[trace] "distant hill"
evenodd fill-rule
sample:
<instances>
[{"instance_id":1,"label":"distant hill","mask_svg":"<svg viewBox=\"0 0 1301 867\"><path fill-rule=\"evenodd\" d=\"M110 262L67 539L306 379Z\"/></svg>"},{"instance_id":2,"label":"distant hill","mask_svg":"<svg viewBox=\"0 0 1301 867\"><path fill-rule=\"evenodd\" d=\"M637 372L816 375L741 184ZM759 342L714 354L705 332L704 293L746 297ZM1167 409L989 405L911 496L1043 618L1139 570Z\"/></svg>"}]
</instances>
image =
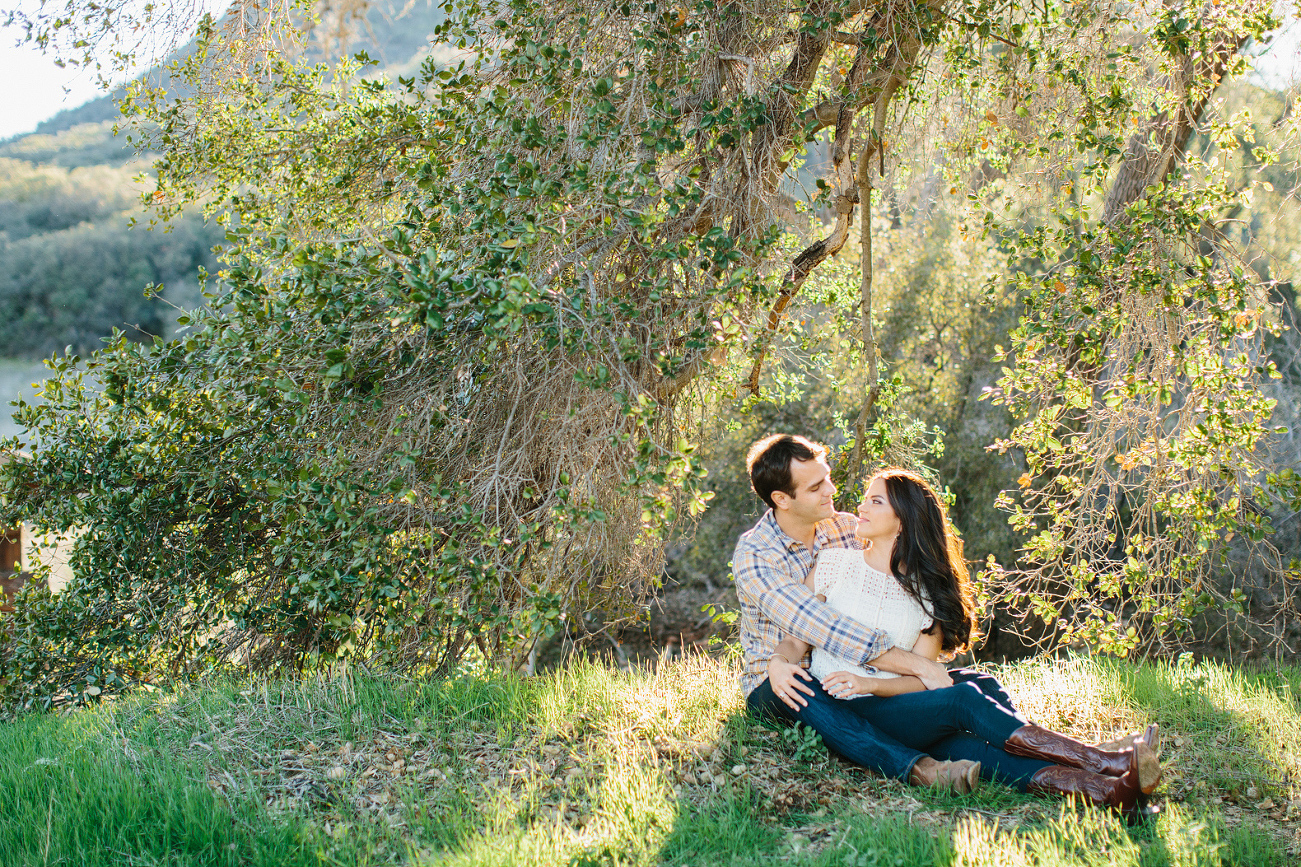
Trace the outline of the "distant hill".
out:
<instances>
[{"instance_id":1,"label":"distant hill","mask_svg":"<svg viewBox=\"0 0 1301 867\"><path fill-rule=\"evenodd\" d=\"M365 16L359 19L346 11L326 19L315 29L307 46L307 57L315 59L333 59L364 50L384 68L403 65L431 43L434 29L444 18L442 9L431 0L412 0L408 2L389 0L369 7ZM127 92L124 86L94 99L79 106L63 110L38 124L31 136L54 136L77 127L115 120L119 115L117 105ZM171 82L164 63L144 74L165 86ZM194 47L187 45L173 54L169 60L188 55ZM1 151L11 143L0 143Z\"/></svg>"},{"instance_id":2,"label":"distant hill","mask_svg":"<svg viewBox=\"0 0 1301 867\"><path fill-rule=\"evenodd\" d=\"M137 154L123 133L114 134L124 87L43 121L33 133L0 142L0 358L40 358L69 346L82 355L94 350L115 326L143 339L172 332L178 310L203 303L199 290L199 272L218 267L213 247L222 241L225 233L196 214L185 214L166 228L131 227L132 218L144 218L141 200L153 162L152 154ZM361 19L346 12L329 15L313 31L305 49L307 58L331 59L365 50L385 70L404 73L429 44L443 11L430 0L376 4ZM165 65L145 73L160 82L170 82ZM164 286L159 296L145 297L146 285ZM173 60L193 50L187 45L172 55Z\"/></svg>"},{"instance_id":3,"label":"distant hill","mask_svg":"<svg viewBox=\"0 0 1301 867\"><path fill-rule=\"evenodd\" d=\"M111 118L60 128L55 132L38 131L0 143L0 158L19 160L36 165L52 165L70 168L97 166L121 166L138 161L140 157L122 134L113 135L118 116L115 107Z\"/></svg>"},{"instance_id":4,"label":"distant hill","mask_svg":"<svg viewBox=\"0 0 1301 867\"><path fill-rule=\"evenodd\" d=\"M96 125L117 119L119 115L117 105L125 95L125 88L119 88L112 92L90 100L77 107L65 109L38 124L32 135L37 136L56 136L60 133L83 125Z\"/></svg>"}]
</instances>

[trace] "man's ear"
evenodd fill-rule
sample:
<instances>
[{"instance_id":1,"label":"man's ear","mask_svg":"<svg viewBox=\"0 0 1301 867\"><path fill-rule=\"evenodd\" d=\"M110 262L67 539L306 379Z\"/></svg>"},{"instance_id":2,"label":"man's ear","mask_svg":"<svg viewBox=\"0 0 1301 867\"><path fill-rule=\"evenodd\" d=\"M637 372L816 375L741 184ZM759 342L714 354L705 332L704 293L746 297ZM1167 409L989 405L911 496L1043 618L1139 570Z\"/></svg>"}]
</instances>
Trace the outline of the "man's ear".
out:
<instances>
[{"instance_id":1,"label":"man's ear","mask_svg":"<svg viewBox=\"0 0 1301 867\"><path fill-rule=\"evenodd\" d=\"M792 498L788 494L783 491L778 490L771 493L771 498L776 509L786 510L790 508Z\"/></svg>"}]
</instances>

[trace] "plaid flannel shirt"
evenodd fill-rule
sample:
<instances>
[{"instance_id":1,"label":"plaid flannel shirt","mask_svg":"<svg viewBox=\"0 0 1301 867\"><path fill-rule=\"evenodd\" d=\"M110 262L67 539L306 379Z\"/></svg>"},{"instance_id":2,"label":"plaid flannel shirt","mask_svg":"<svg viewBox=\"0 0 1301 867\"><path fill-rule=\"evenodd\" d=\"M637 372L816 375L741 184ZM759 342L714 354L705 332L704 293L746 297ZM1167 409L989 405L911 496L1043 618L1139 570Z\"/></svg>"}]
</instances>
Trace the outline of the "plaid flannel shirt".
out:
<instances>
[{"instance_id":1,"label":"plaid flannel shirt","mask_svg":"<svg viewBox=\"0 0 1301 867\"><path fill-rule=\"evenodd\" d=\"M752 529L740 536L733 557L733 574L740 604L740 634L745 657L741 683L742 694L747 695L766 678L768 662L782 637L789 634L839 657L858 661L872 672L870 661L894 646L885 632L865 627L818 600L803 582L823 547L863 548L855 538L856 516L841 512L817 525L812 550L784 533L770 508Z\"/></svg>"}]
</instances>

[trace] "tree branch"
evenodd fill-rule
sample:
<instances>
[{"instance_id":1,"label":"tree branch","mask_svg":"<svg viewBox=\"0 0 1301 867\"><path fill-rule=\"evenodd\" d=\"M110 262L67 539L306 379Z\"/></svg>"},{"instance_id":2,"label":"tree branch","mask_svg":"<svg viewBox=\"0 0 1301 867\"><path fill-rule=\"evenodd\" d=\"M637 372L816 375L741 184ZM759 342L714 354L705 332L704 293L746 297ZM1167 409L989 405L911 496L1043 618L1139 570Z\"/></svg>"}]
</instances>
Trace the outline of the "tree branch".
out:
<instances>
[{"instance_id":1,"label":"tree branch","mask_svg":"<svg viewBox=\"0 0 1301 867\"><path fill-rule=\"evenodd\" d=\"M1171 75L1167 86L1178 94L1180 105L1174 116L1167 111L1158 114L1149 120L1145 128L1131 136L1125 158L1104 202L1103 223L1112 226L1121 219L1127 206L1136 201L1148 187L1163 182L1174 169L1205 108L1227 71L1230 62L1249 38L1249 34L1222 32L1216 36L1212 50L1194 58L1186 56L1178 72ZM1198 82L1210 82L1205 91L1193 99L1192 89Z\"/></svg>"},{"instance_id":2,"label":"tree branch","mask_svg":"<svg viewBox=\"0 0 1301 867\"><path fill-rule=\"evenodd\" d=\"M884 127L889 105L898 89L916 68L923 44L918 27L896 27L895 17L888 9L875 18L863 35L846 83L846 92L855 94L852 100L822 103L800 114L801 118L812 115L819 129L831 124L822 122L828 118L837 126L832 149L832 172L840 193L834 200L837 216L832 232L825 238L808 247L794 260L772 309L749 375L744 386L752 394L758 394L758 383L771 338L779 326L781 316L812 270L843 247L852 223L853 206L861 200L859 178L864 177L864 163L879 155L884 141ZM857 112L870 103L875 103L873 132L859 156L857 173L849 161L853 121ZM923 8L943 17L943 0L933 0ZM876 65L869 62L878 56L877 47L887 46L885 55ZM870 269L866 279L869 295L868 326L870 330ZM778 169L785 171L788 160L779 162Z\"/></svg>"},{"instance_id":3,"label":"tree branch","mask_svg":"<svg viewBox=\"0 0 1301 867\"><path fill-rule=\"evenodd\" d=\"M873 261L870 206L873 187L871 176L873 157L884 152L884 132L889 106L904 78L895 76L883 89L874 108L872 136L860 153L857 166L857 185L862 197L862 211L860 229L861 258L860 267L860 295L863 350L868 360L869 392L855 424L855 444L851 461L850 480L862 475L863 449L867 423L871 416L880 393L880 379L877 347L872 320L873 302Z\"/></svg>"}]
</instances>

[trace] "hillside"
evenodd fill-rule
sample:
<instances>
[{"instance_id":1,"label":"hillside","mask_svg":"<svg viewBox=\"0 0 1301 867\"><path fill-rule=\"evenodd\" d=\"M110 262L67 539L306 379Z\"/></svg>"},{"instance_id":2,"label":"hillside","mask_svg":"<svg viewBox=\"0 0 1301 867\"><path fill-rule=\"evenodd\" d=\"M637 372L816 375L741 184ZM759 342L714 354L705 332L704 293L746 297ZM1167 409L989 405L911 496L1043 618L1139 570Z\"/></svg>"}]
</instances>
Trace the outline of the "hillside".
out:
<instances>
[{"instance_id":1,"label":"hillside","mask_svg":"<svg viewBox=\"0 0 1301 867\"><path fill-rule=\"evenodd\" d=\"M152 226L140 198L148 189L153 155L136 152L123 132L115 133L121 89L42 121L34 132L0 143L0 358L36 360L68 347L80 354L90 353L115 327L141 339L173 332L178 311L201 303L202 274L216 271L217 259L212 248L221 242L225 232L193 210L164 226ZM325 59L362 51L379 61L380 70L400 69L427 46L433 28L441 19L441 10L427 2L377 5L361 20L342 13L327 17L314 32L306 56ZM153 80L169 81L165 67L145 73ZM172 56L181 57L191 49L187 45Z\"/></svg>"}]
</instances>

